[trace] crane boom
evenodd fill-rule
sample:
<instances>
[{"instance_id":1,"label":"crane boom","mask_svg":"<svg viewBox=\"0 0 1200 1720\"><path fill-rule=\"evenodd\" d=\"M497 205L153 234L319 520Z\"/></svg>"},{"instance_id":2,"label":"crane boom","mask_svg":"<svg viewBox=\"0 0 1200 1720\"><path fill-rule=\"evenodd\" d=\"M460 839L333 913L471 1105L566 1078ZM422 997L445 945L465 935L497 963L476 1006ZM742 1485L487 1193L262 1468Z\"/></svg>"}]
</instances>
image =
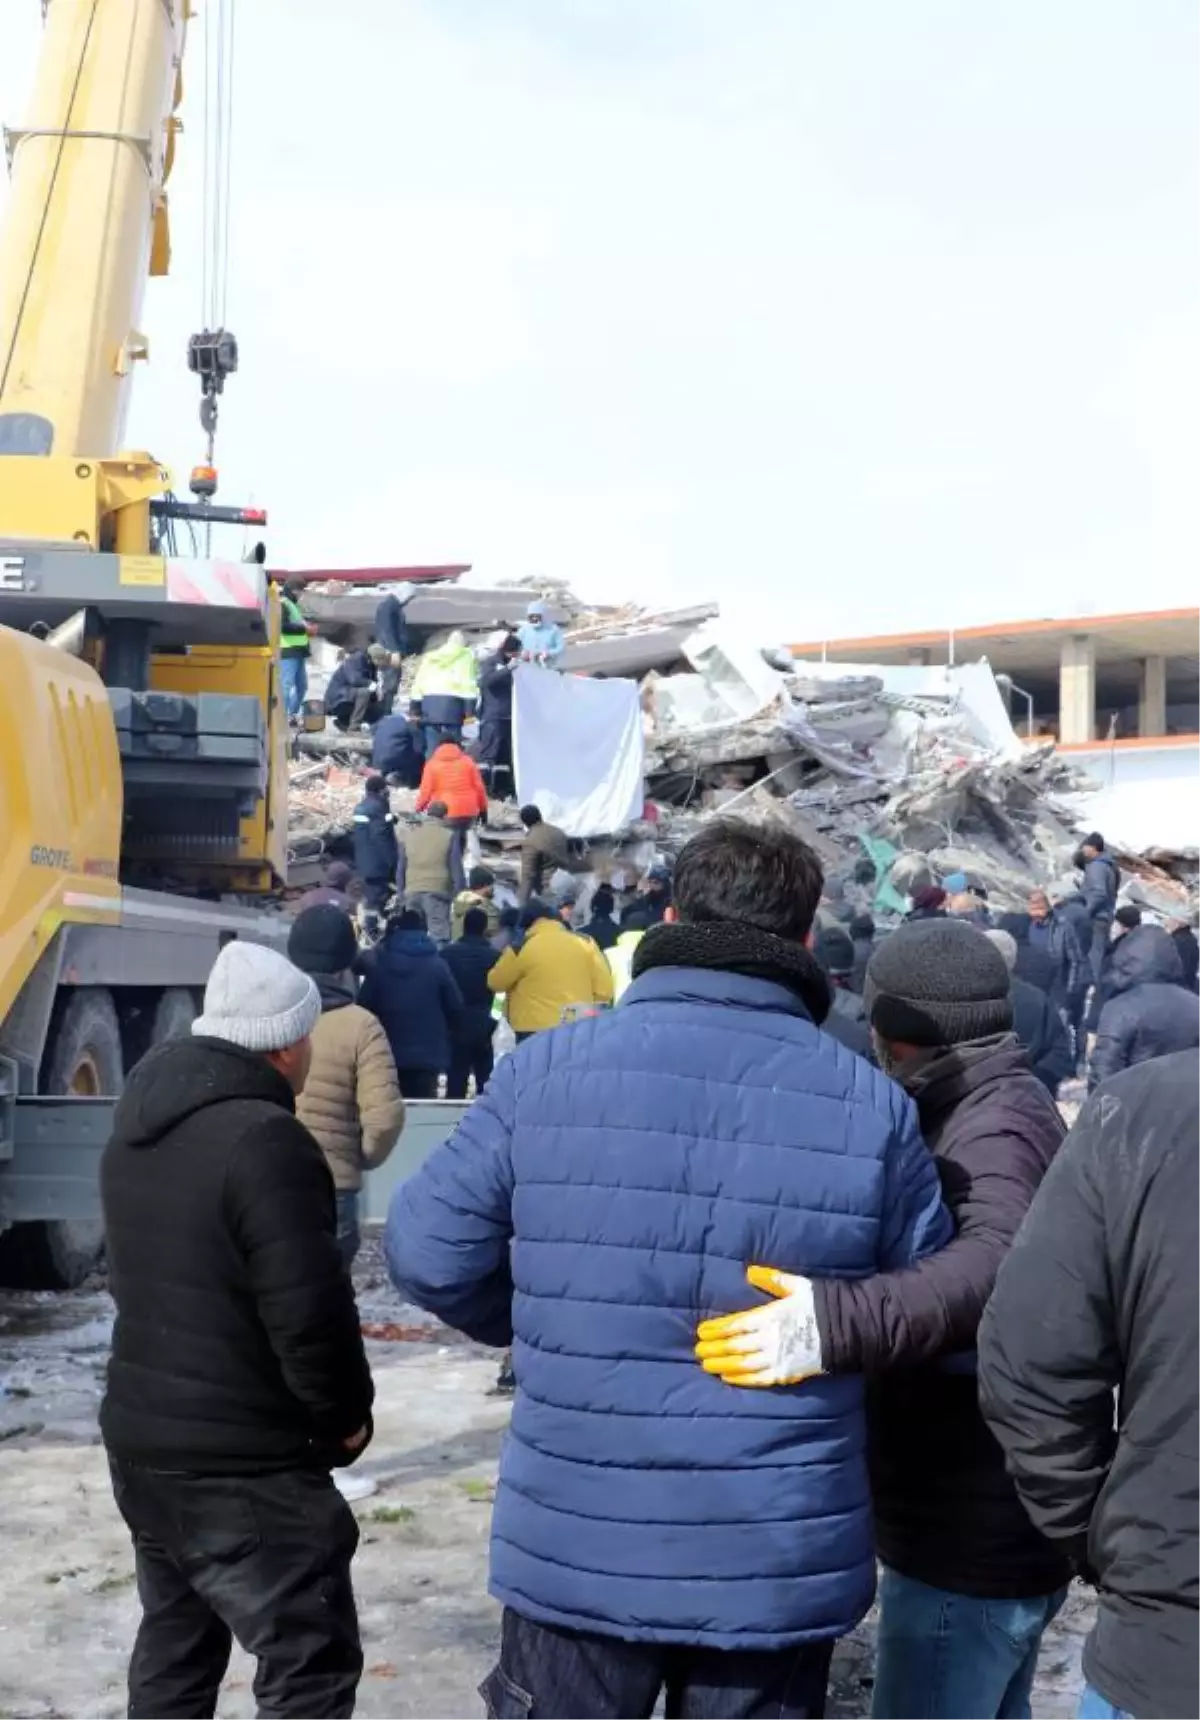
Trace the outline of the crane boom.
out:
<instances>
[{"instance_id":1,"label":"crane boom","mask_svg":"<svg viewBox=\"0 0 1200 1720\"><path fill-rule=\"evenodd\" d=\"M170 256L165 186L172 162L189 0L48 0L44 44L29 112L22 128L5 133L12 185L0 237L0 512L5 534L62 542L64 518L73 542L101 549L107 517L128 505L136 510L121 547L146 549L135 540L147 530L146 500L164 487L162 469L145 454L121 455L134 364L148 355L139 325L146 276L166 273ZM82 455L97 463L88 495L81 497L74 465Z\"/></svg>"}]
</instances>

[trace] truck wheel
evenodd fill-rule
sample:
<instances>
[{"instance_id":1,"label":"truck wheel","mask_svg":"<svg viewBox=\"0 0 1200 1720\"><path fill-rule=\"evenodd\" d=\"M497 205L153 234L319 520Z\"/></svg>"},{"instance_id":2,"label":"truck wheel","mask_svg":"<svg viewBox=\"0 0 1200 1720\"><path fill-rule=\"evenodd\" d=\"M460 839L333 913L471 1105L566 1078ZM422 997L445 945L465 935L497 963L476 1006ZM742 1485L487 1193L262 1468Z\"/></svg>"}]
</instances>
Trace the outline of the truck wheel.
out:
<instances>
[{"instance_id":1,"label":"truck wheel","mask_svg":"<svg viewBox=\"0 0 1200 1720\"><path fill-rule=\"evenodd\" d=\"M184 988L174 988L164 992L157 1005L154 1016L150 1042L153 1047L168 1041L188 1037L198 1012L192 993Z\"/></svg>"},{"instance_id":2,"label":"truck wheel","mask_svg":"<svg viewBox=\"0 0 1200 1720\"><path fill-rule=\"evenodd\" d=\"M87 1097L120 1095L124 1078L119 1022L109 991L97 988L70 992L60 1012L44 1066L41 1087L43 1094ZM7 1287L26 1289L77 1289L99 1264L103 1254L103 1227L99 1219L92 1221L61 1220L17 1225L0 1239L0 1279Z\"/></svg>"}]
</instances>

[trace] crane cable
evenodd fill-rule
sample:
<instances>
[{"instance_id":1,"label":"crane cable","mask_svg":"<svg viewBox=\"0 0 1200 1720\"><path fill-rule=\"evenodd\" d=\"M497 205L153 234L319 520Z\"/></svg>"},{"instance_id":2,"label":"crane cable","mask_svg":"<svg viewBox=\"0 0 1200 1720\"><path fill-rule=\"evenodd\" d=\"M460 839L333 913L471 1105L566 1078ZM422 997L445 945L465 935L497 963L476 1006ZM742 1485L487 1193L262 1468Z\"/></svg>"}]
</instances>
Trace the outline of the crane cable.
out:
<instances>
[{"instance_id":1,"label":"crane cable","mask_svg":"<svg viewBox=\"0 0 1200 1720\"><path fill-rule=\"evenodd\" d=\"M231 247L233 98L236 45L236 0L211 0L206 7L204 33L205 61L201 270L201 325L213 331L224 326L228 310Z\"/></svg>"},{"instance_id":2,"label":"crane cable","mask_svg":"<svg viewBox=\"0 0 1200 1720\"><path fill-rule=\"evenodd\" d=\"M48 221L49 213L71 127L76 102L100 0L92 0L71 88L67 109L43 206L26 276L13 324L13 328L0 379L0 397L6 389L27 304Z\"/></svg>"}]
</instances>

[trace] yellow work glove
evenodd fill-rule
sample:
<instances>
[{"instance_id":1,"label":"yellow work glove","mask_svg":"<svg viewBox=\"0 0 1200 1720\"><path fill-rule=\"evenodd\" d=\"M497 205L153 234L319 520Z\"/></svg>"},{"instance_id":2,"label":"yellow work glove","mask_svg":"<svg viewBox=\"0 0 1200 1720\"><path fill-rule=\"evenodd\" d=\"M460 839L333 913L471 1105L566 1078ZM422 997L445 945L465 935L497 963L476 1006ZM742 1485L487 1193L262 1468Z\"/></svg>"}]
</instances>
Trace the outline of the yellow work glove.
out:
<instances>
[{"instance_id":1,"label":"yellow work glove","mask_svg":"<svg viewBox=\"0 0 1200 1720\"><path fill-rule=\"evenodd\" d=\"M697 1331L696 1354L706 1372L719 1376L725 1383L749 1388L796 1384L823 1371L811 1280L753 1264L745 1273L750 1284L778 1299L743 1312L702 1322Z\"/></svg>"}]
</instances>

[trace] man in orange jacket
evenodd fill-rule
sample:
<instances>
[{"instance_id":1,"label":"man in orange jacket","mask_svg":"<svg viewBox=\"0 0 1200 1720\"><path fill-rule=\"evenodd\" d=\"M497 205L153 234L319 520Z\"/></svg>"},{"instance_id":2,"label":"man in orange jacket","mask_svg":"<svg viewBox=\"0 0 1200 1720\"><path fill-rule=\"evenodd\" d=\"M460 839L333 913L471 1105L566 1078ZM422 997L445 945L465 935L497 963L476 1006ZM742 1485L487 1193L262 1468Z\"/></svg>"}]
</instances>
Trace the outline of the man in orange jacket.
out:
<instances>
[{"instance_id":1,"label":"man in orange jacket","mask_svg":"<svg viewBox=\"0 0 1200 1720\"><path fill-rule=\"evenodd\" d=\"M444 741L435 750L425 765L416 802L416 810L421 811L437 800L446 806L448 827L467 830L478 817L486 818L488 811L487 791L478 767L454 741Z\"/></svg>"}]
</instances>

